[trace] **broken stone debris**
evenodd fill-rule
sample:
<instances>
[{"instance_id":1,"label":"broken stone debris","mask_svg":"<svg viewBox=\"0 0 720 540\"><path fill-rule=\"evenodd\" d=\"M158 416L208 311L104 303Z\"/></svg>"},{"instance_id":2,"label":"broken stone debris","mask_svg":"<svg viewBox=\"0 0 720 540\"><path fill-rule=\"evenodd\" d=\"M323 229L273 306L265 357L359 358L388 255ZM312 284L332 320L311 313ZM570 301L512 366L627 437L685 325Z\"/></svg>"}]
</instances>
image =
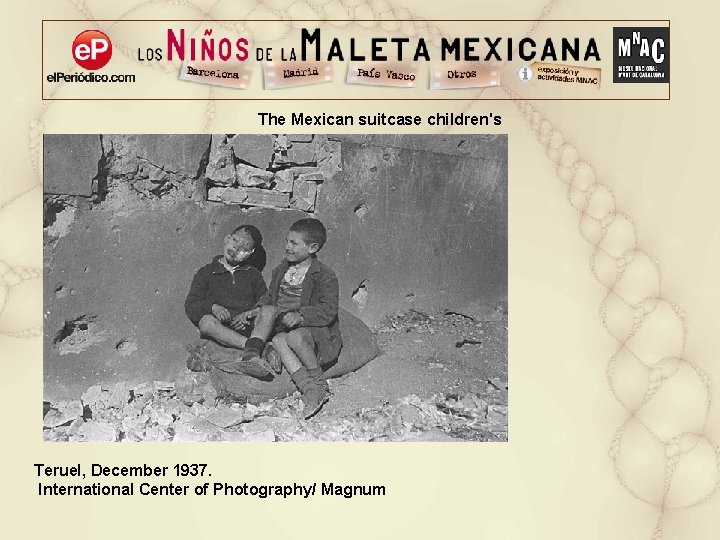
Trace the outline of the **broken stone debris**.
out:
<instances>
[{"instance_id":1,"label":"broken stone debris","mask_svg":"<svg viewBox=\"0 0 720 540\"><path fill-rule=\"evenodd\" d=\"M205 175L210 182L214 185L221 186L230 186L236 183L236 177L235 166L232 148L228 143L226 136L221 136L213 135L212 137L207 165L206 166Z\"/></svg>"},{"instance_id":2,"label":"broken stone debris","mask_svg":"<svg viewBox=\"0 0 720 540\"><path fill-rule=\"evenodd\" d=\"M421 333L429 331L432 326L436 324L436 317L416 309L411 309L400 311L393 315L386 317L384 321L377 325L375 329L376 333L386 333L401 330L408 332L415 330ZM364 281L360 286L364 288Z\"/></svg>"},{"instance_id":3,"label":"broken stone debris","mask_svg":"<svg viewBox=\"0 0 720 540\"><path fill-rule=\"evenodd\" d=\"M174 392L174 382L164 381L153 381L153 387L156 391L161 392Z\"/></svg>"},{"instance_id":4,"label":"broken stone debris","mask_svg":"<svg viewBox=\"0 0 720 540\"><path fill-rule=\"evenodd\" d=\"M507 391L508 389L508 385L507 381L503 381L502 379L498 378L494 377L496 378L492 378L488 379L488 383L494 388L500 391Z\"/></svg>"},{"instance_id":5,"label":"broken stone debris","mask_svg":"<svg viewBox=\"0 0 720 540\"><path fill-rule=\"evenodd\" d=\"M236 432L228 431L222 433L220 440L226 442L276 442L276 434L270 429L262 431L249 433L244 432Z\"/></svg>"},{"instance_id":6,"label":"broken stone debris","mask_svg":"<svg viewBox=\"0 0 720 540\"><path fill-rule=\"evenodd\" d=\"M507 406L500 404L494 404L488 406L487 417L488 421L500 424L507 423Z\"/></svg>"},{"instance_id":7,"label":"broken stone debris","mask_svg":"<svg viewBox=\"0 0 720 540\"><path fill-rule=\"evenodd\" d=\"M323 174L319 172L304 172L306 173L301 173L296 177L296 182L302 183L306 183L310 182L315 183L322 183L325 178Z\"/></svg>"},{"instance_id":8,"label":"broken stone debris","mask_svg":"<svg viewBox=\"0 0 720 540\"><path fill-rule=\"evenodd\" d=\"M315 152L315 147L312 143L308 143L296 141L290 143L287 152L287 161L300 164L314 163L316 159Z\"/></svg>"},{"instance_id":9,"label":"broken stone debris","mask_svg":"<svg viewBox=\"0 0 720 540\"><path fill-rule=\"evenodd\" d=\"M283 160L283 156L287 155L287 151L289 144L289 137L283 134L275 135L273 146L273 164L277 164L275 163Z\"/></svg>"},{"instance_id":10,"label":"broken stone debris","mask_svg":"<svg viewBox=\"0 0 720 540\"><path fill-rule=\"evenodd\" d=\"M87 390L81 397L83 405L92 407L101 399L103 390L100 385L94 385Z\"/></svg>"},{"instance_id":11,"label":"broken stone debris","mask_svg":"<svg viewBox=\"0 0 720 540\"><path fill-rule=\"evenodd\" d=\"M420 334L434 334L438 332L456 337L454 344L456 348L463 348L467 345L483 348L483 324L498 324L494 321L476 321L473 317L451 310L447 310L437 315L430 315L418 309L411 308L387 317L373 329L380 336L399 331L412 332ZM361 288L352 294L362 294ZM411 301L415 299L414 293L410 293ZM500 324L506 324L500 320Z\"/></svg>"},{"instance_id":12,"label":"broken stone debris","mask_svg":"<svg viewBox=\"0 0 720 540\"><path fill-rule=\"evenodd\" d=\"M76 435L71 435L71 440L89 442L114 442L117 438L117 429L110 422L88 421L80 425Z\"/></svg>"},{"instance_id":13,"label":"broken stone debris","mask_svg":"<svg viewBox=\"0 0 720 540\"><path fill-rule=\"evenodd\" d=\"M473 316L456 310L450 309L446 309L443 313L443 315L457 315L468 318L469 319L474 321L475 320Z\"/></svg>"},{"instance_id":14,"label":"broken stone debris","mask_svg":"<svg viewBox=\"0 0 720 540\"><path fill-rule=\"evenodd\" d=\"M275 173L274 179L275 185L274 190L284 193L289 193L293 191L293 188L295 172L293 169L283 169Z\"/></svg>"},{"instance_id":15,"label":"broken stone debris","mask_svg":"<svg viewBox=\"0 0 720 540\"><path fill-rule=\"evenodd\" d=\"M207 435L196 430L188 424L180 424L174 431L172 442L203 442L209 440Z\"/></svg>"},{"instance_id":16,"label":"broken stone debris","mask_svg":"<svg viewBox=\"0 0 720 540\"><path fill-rule=\"evenodd\" d=\"M134 194L136 200L155 199L173 200L189 198L195 192L201 165L204 161L210 141L210 135L127 135L109 134L100 136L103 153L98 165L98 174L94 177L92 190L94 202L104 202L106 198L119 199L116 204L132 204Z\"/></svg>"},{"instance_id":17,"label":"broken stone debris","mask_svg":"<svg viewBox=\"0 0 720 540\"><path fill-rule=\"evenodd\" d=\"M250 207L292 208L311 213L315 212L319 185L331 178L341 170L340 143L323 136L301 135L286 136L282 135L123 135L110 134L91 137L96 150L86 152L90 160L77 180L61 175L50 175L61 182L54 188L46 188L45 215L45 232L51 244L68 233L75 219L76 209L82 204L103 204L121 215L126 215L145 206L147 199L168 202L187 200L206 200ZM48 166L73 168L75 164L68 156L57 151L63 144L62 136L48 136Z\"/></svg>"},{"instance_id":18,"label":"broken stone debris","mask_svg":"<svg viewBox=\"0 0 720 540\"><path fill-rule=\"evenodd\" d=\"M234 135L230 141L234 154L239 160L260 169L264 169L270 166L274 153L274 137L271 135Z\"/></svg>"},{"instance_id":19,"label":"broken stone debris","mask_svg":"<svg viewBox=\"0 0 720 540\"><path fill-rule=\"evenodd\" d=\"M281 433L287 433L301 426L300 419L292 416L257 416L251 421L243 426L244 432L248 434L270 431Z\"/></svg>"},{"instance_id":20,"label":"broken stone debris","mask_svg":"<svg viewBox=\"0 0 720 540\"><path fill-rule=\"evenodd\" d=\"M117 409L120 409L126 405L130 400L130 385L125 382L119 382L114 386L107 403L108 407L113 407Z\"/></svg>"},{"instance_id":21,"label":"broken stone debris","mask_svg":"<svg viewBox=\"0 0 720 540\"><path fill-rule=\"evenodd\" d=\"M241 186L250 187L256 187L269 189L274 178L275 174L271 172L242 164L237 164L236 168L237 184Z\"/></svg>"},{"instance_id":22,"label":"broken stone debris","mask_svg":"<svg viewBox=\"0 0 720 540\"><path fill-rule=\"evenodd\" d=\"M211 395L196 391L181 397L176 390L187 389L188 383L155 382L138 385L127 391L129 385L120 383L110 391L97 385L89 388L83 395L84 401L59 402L51 407L44 419L44 439L50 441L104 442L117 441L163 441L186 442L221 441L410 441L507 440L507 405L500 391L490 390L485 395L469 394L464 396L437 394L424 399L414 394L375 408L364 408L354 414L321 414L309 421L301 420L302 403L298 393L283 399L267 401L259 405L219 402ZM197 388L210 383L206 373L189 375ZM190 399L198 400L188 405Z\"/></svg>"},{"instance_id":23,"label":"broken stone debris","mask_svg":"<svg viewBox=\"0 0 720 540\"><path fill-rule=\"evenodd\" d=\"M160 197L165 195L180 185L180 180L175 173L168 172L157 166L144 160L140 159L139 164L131 184L134 189L143 195L148 198Z\"/></svg>"},{"instance_id":24,"label":"broken stone debris","mask_svg":"<svg viewBox=\"0 0 720 540\"><path fill-rule=\"evenodd\" d=\"M241 407L232 408L225 406L219 406L207 413L206 419L212 424L221 428L227 428L242 423L247 418Z\"/></svg>"},{"instance_id":25,"label":"broken stone debris","mask_svg":"<svg viewBox=\"0 0 720 540\"><path fill-rule=\"evenodd\" d=\"M66 402L61 402L51 407L50 409L43 419L43 425L47 428L55 428L70 423L83 415L83 406L81 402L77 400Z\"/></svg>"},{"instance_id":26,"label":"broken stone debris","mask_svg":"<svg viewBox=\"0 0 720 540\"><path fill-rule=\"evenodd\" d=\"M508 401L508 383L498 378L493 378L489 380L486 391L492 393L496 393L502 397L502 402L507 403Z\"/></svg>"},{"instance_id":27,"label":"broken stone debris","mask_svg":"<svg viewBox=\"0 0 720 540\"><path fill-rule=\"evenodd\" d=\"M454 437L439 429L435 428L431 428L426 431L421 432L410 439L414 442L461 442L462 439Z\"/></svg>"},{"instance_id":28,"label":"broken stone debris","mask_svg":"<svg viewBox=\"0 0 720 540\"><path fill-rule=\"evenodd\" d=\"M250 207L291 208L311 213L315 211L318 185L337 172L334 166L326 166L324 170L316 166L316 155L319 145L328 146L328 141L315 140L313 136L273 136L213 135L205 175L207 179L207 200ZM323 150L321 163L326 163L330 158L329 150ZM329 144L330 148L340 151L340 147Z\"/></svg>"},{"instance_id":29,"label":"broken stone debris","mask_svg":"<svg viewBox=\"0 0 720 540\"><path fill-rule=\"evenodd\" d=\"M307 212L314 211L317 192L317 185L315 182L300 180L301 177L306 175L300 175L294 182L292 195L292 199L290 201L290 207L299 210Z\"/></svg>"},{"instance_id":30,"label":"broken stone debris","mask_svg":"<svg viewBox=\"0 0 720 540\"><path fill-rule=\"evenodd\" d=\"M209 376L205 373L198 373L188 371L176 380L175 385L175 390L178 397L181 402L189 406L199 403L212 403L216 401L218 397L217 393L214 387L211 383Z\"/></svg>"},{"instance_id":31,"label":"broken stone debris","mask_svg":"<svg viewBox=\"0 0 720 540\"><path fill-rule=\"evenodd\" d=\"M422 416L420 410L415 406L408 404L402 404L397 409L395 417L396 421L404 425L422 425Z\"/></svg>"},{"instance_id":32,"label":"broken stone debris","mask_svg":"<svg viewBox=\"0 0 720 540\"><path fill-rule=\"evenodd\" d=\"M507 320L507 304L501 303L494 305L478 304L470 305L462 309L449 309L445 310L445 315L457 315L468 318L477 322L499 322Z\"/></svg>"}]
</instances>

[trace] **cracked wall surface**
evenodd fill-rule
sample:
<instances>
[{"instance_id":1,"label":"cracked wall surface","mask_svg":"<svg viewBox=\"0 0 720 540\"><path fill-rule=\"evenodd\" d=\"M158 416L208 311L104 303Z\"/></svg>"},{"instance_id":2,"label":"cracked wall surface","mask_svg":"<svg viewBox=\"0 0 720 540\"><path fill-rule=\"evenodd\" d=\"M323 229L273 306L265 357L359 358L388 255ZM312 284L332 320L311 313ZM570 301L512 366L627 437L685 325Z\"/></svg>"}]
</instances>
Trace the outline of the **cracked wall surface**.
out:
<instances>
[{"instance_id":1,"label":"cracked wall surface","mask_svg":"<svg viewBox=\"0 0 720 540\"><path fill-rule=\"evenodd\" d=\"M371 325L403 309L463 308L490 317L507 305L507 136L275 135L45 135L44 144L45 212L44 218L45 304L44 369L46 397L56 399L72 395L93 384L171 378L184 366L185 346L198 332L185 317L182 305L194 272L220 251L223 236L240 223L252 223L262 231L267 257L265 280L282 257L283 240L290 223L309 214L323 220L330 234L320 258L336 270L341 285L341 305Z\"/></svg>"}]
</instances>

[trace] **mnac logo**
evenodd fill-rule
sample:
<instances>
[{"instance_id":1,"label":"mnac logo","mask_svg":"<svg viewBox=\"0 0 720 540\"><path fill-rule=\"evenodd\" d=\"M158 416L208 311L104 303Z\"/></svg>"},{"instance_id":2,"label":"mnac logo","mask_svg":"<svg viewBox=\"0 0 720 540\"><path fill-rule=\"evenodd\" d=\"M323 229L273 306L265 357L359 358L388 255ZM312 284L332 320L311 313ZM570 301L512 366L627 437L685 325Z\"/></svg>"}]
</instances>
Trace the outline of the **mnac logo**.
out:
<instances>
[{"instance_id":1,"label":"mnac logo","mask_svg":"<svg viewBox=\"0 0 720 540\"><path fill-rule=\"evenodd\" d=\"M670 54L669 33L669 27L613 27L613 83L669 83L670 78L669 65Z\"/></svg>"}]
</instances>

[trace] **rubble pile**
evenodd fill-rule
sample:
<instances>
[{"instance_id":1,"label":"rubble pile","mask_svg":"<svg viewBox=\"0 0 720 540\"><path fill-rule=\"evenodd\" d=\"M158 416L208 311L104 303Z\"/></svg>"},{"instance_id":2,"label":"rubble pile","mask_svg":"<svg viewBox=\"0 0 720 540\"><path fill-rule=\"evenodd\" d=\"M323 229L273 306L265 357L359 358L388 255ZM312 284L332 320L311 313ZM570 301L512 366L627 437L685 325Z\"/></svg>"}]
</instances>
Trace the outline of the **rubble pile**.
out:
<instances>
[{"instance_id":1,"label":"rubble pile","mask_svg":"<svg viewBox=\"0 0 720 540\"><path fill-rule=\"evenodd\" d=\"M456 339L455 346L460 348L466 345L477 345L482 347L485 331L484 327L493 324L502 324L507 325L507 321L482 321L473 316L450 310L446 310L437 314L429 314L416 309L408 309L387 317L372 330L378 335L381 346L385 341L382 335L394 336L399 332L448 336L452 336Z\"/></svg>"},{"instance_id":2,"label":"rubble pile","mask_svg":"<svg viewBox=\"0 0 720 540\"><path fill-rule=\"evenodd\" d=\"M308 421L302 420L302 405L299 394L257 405L229 402L218 396L204 373L188 373L174 383L161 382L147 383L132 387L124 383L117 383L111 390L93 385L77 400L47 404L43 422L45 441L95 442L172 441L176 442L237 441L452 441L460 440L507 441L507 384L500 381L489 381L484 395L472 394L463 395L437 394L425 400L413 394L378 407L362 409L354 414L337 415L322 413Z\"/></svg>"},{"instance_id":3,"label":"rubble pile","mask_svg":"<svg viewBox=\"0 0 720 540\"><path fill-rule=\"evenodd\" d=\"M309 421L302 420L302 404L299 393L280 399L269 399L259 404L242 403L218 394L208 373L185 372L174 382L155 381L133 386L123 381L108 389L98 385L88 388L79 400L46 403L44 414L44 439L50 441L172 441L176 442L237 441L506 441L508 392L504 370L475 379L469 386L443 383L423 389L426 393L419 395L410 387L406 396L376 402L370 407L359 404L340 411L329 406ZM461 358L490 355L492 350L507 351L501 340L508 319L497 321L478 320L477 316L449 310L428 314L416 309L408 309L388 317L374 329L381 344L407 351L408 344L426 348L430 358L450 365ZM339 396L346 395L348 386L360 385L351 374L327 381ZM413 370L432 370L435 364L425 365L418 360L413 362ZM131 347L123 341L117 348ZM358 395L368 393L363 386ZM428 376L437 381L435 372ZM478 369L470 364L473 373Z\"/></svg>"}]
</instances>

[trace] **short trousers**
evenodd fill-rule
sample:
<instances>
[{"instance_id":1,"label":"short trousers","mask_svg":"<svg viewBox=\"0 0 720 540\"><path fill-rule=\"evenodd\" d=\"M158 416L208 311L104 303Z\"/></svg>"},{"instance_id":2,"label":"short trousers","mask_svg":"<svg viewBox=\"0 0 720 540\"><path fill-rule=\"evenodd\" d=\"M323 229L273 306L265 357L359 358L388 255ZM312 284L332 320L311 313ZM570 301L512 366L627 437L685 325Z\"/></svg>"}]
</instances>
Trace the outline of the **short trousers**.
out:
<instances>
[{"instance_id":1,"label":"short trousers","mask_svg":"<svg viewBox=\"0 0 720 540\"><path fill-rule=\"evenodd\" d=\"M328 327L295 327L307 330L309 332L314 344L314 351L317 356L318 363L322 366L329 363L333 362L335 358L324 358L322 354L320 353L318 344L322 342L328 342L330 337L330 332ZM284 325L278 321L275 326L273 333L273 335L284 332L286 333L294 329L286 329Z\"/></svg>"},{"instance_id":2,"label":"short trousers","mask_svg":"<svg viewBox=\"0 0 720 540\"><path fill-rule=\"evenodd\" d=\"M241 330L233 330L244 337L249 339L255 323L251 320L248 326ZM200 337L204 339L208 339L214 342L214 339L206 335L201 332ZM229 324L224 324L224 326L230 328Z\"/></svg>"}]
</instances>

